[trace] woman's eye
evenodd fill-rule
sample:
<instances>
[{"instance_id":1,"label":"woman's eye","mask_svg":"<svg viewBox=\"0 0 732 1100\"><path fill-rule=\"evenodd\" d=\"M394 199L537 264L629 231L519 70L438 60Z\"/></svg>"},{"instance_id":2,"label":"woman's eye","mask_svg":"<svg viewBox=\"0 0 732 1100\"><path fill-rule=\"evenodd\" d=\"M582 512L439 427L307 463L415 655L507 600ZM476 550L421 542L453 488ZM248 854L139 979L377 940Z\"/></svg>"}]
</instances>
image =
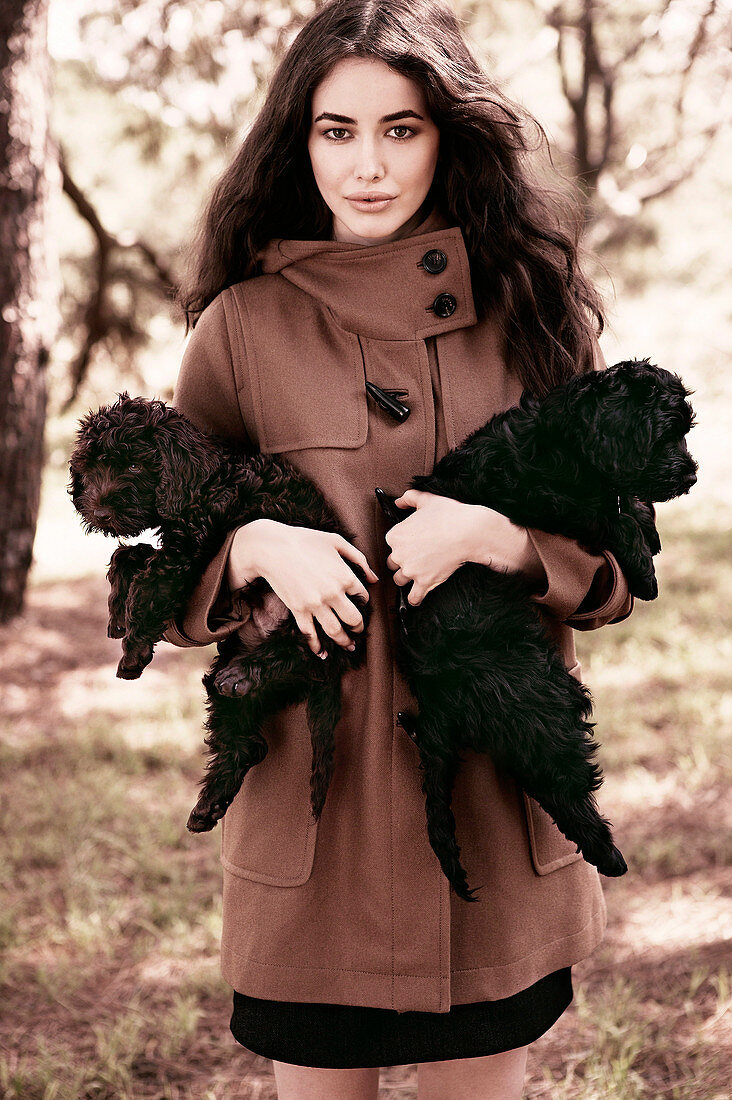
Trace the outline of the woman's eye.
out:
<instances>
[{"instance_id":1,"label":"woman's eye","mask_svg":"<svg viewBox=\"0 0 732 1100\"><path fill-rule=\"evenodd\" d=\"M417 132L413 129L405 125L399 124L391 128L401 130L408 131L410 135L413 135ZM406 134L405 137L395 139L397 140L406 140Z\"/></svg>"},{"instance_id":2,"label":"woman's eye","mask_svg":"<svg viewBox=\"0 0 732 1100\"><path fill-rule=\"evenodd\" d=\"M399 141L403 141L407 140L417 132L414 129L405 125L397 124L389 129L396 130L408 131L408 133L401 137L395 137L394 140ZM336 127L323 131L323 136L330 134L347 134L349 131L341 127ZM327 140L338 142L345 140L345 138L335 136Z\"/></svg>"}]
</instances>

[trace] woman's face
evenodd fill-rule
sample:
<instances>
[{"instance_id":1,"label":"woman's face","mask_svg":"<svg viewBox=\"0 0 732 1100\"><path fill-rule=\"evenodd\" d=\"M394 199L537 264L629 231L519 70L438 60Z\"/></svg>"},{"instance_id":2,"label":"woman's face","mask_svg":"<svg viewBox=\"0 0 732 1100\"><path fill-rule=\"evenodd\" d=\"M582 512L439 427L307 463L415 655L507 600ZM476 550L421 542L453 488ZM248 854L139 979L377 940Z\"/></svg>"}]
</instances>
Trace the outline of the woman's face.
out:
<instances>
[{"instance_id":1,"label":"woman's face","mask_svg":"<svg viewBox=\"0 0 732 1100\"><path fill-rule=\"evenodd\" d=\"M333 216L333 240L366 245L385 243L403 236L425 216L421 209L431 185L439 153L439 131L428 115L420 86L377 59L345 58L337 62L313 92L308 150L316 183ZM392 198L385 203L358 206L350 197L361 192L376 192Z\"/></svg>"}]
</instances>

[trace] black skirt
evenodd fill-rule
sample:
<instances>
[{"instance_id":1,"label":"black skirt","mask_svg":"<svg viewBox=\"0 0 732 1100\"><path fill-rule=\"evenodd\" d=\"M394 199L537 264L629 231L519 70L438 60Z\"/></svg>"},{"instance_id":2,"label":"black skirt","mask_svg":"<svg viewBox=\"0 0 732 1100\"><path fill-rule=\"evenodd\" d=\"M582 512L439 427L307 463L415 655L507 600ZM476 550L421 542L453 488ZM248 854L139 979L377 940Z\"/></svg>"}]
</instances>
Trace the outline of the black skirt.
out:
<instances>
[{"instance_id":1,"label":"black skirt","mask_svg":"<svg viewBox=\"0 0 732 1100\"><path fill-rule=\"evenodd\" d=\"M236 1041L255 1054L286 1063L317 1068L367 1068L486 1056L527 1045L547 1031L571 1003L573 992L570 966L546 975L527 988L500 1000L454 1005L446 1014L420 1011L399 1012L395 1010L324 1003L276 1001L251 997L234 991L230 1028Z\"/></svg>"}]
</instances>

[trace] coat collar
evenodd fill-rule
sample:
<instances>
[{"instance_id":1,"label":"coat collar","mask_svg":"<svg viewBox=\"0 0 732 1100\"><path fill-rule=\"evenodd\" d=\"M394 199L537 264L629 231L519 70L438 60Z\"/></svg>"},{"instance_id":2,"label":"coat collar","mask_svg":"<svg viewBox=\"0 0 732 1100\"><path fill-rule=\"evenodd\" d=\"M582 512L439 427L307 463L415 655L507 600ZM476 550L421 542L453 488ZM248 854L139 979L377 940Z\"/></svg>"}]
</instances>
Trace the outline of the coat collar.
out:
<instances>
[{"instance_id":1,"label":"coat collar","mask_svg":"<svg viewBox=\"0 0 732 1100\"><path fill-rule=\"evenodd\" d=\"M260 252L262 274L278 274L324 304L340 327L366 337L387 340L412 340L474 325L477 320L472 293L468 256L461 228L451 224L438 206L434 205L425 219L403 238L382 245L364 246L329 240L272 239ZM446 262L442 271L431 273L422 265L426 254L434 249L443 254ZM454 306L454 311L443 318L434 310L434 302L442 296L436 308Z\"/></svg>"}]
</instances>

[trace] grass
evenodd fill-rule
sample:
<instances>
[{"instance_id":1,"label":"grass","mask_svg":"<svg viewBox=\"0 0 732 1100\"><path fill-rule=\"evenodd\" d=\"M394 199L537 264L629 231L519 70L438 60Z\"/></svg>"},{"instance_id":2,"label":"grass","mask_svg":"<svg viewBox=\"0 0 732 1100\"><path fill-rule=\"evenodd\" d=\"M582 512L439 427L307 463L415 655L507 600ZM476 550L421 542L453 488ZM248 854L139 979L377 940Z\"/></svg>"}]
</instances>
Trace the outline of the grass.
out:
<instances>
[{"instance_id":1,"label":"grass","mask_svg":"<svg viewBox=\"0 0 732 1100\"><path fill-rule=\"evenodd\" d=\"M104 584L96 579L39 582L30 593L24 617L3 631L2 646L13 670L9 707L0 724L0 834L3 843L0 990L4 1009L0 1035L0 1095L10 1098L76 1100L89 1097L204 1096L192 1079L216 1076L215 1060L208 1057L213 1033L231 1061L235 1042L221 1043L228 995L216 968L221 909L217 836L192 838L183 827L195 794L201 766L199 656L173 652L169 691L157 691L157 677L129 692L130 708L115 694L116 643L107 641L104 630ZM65 689L76 675L90 690L69 702ZM56 645L60 634L66 643L60 654ZM11 660L20 649L24 660Z\"/></svg>"}]
</instances>

